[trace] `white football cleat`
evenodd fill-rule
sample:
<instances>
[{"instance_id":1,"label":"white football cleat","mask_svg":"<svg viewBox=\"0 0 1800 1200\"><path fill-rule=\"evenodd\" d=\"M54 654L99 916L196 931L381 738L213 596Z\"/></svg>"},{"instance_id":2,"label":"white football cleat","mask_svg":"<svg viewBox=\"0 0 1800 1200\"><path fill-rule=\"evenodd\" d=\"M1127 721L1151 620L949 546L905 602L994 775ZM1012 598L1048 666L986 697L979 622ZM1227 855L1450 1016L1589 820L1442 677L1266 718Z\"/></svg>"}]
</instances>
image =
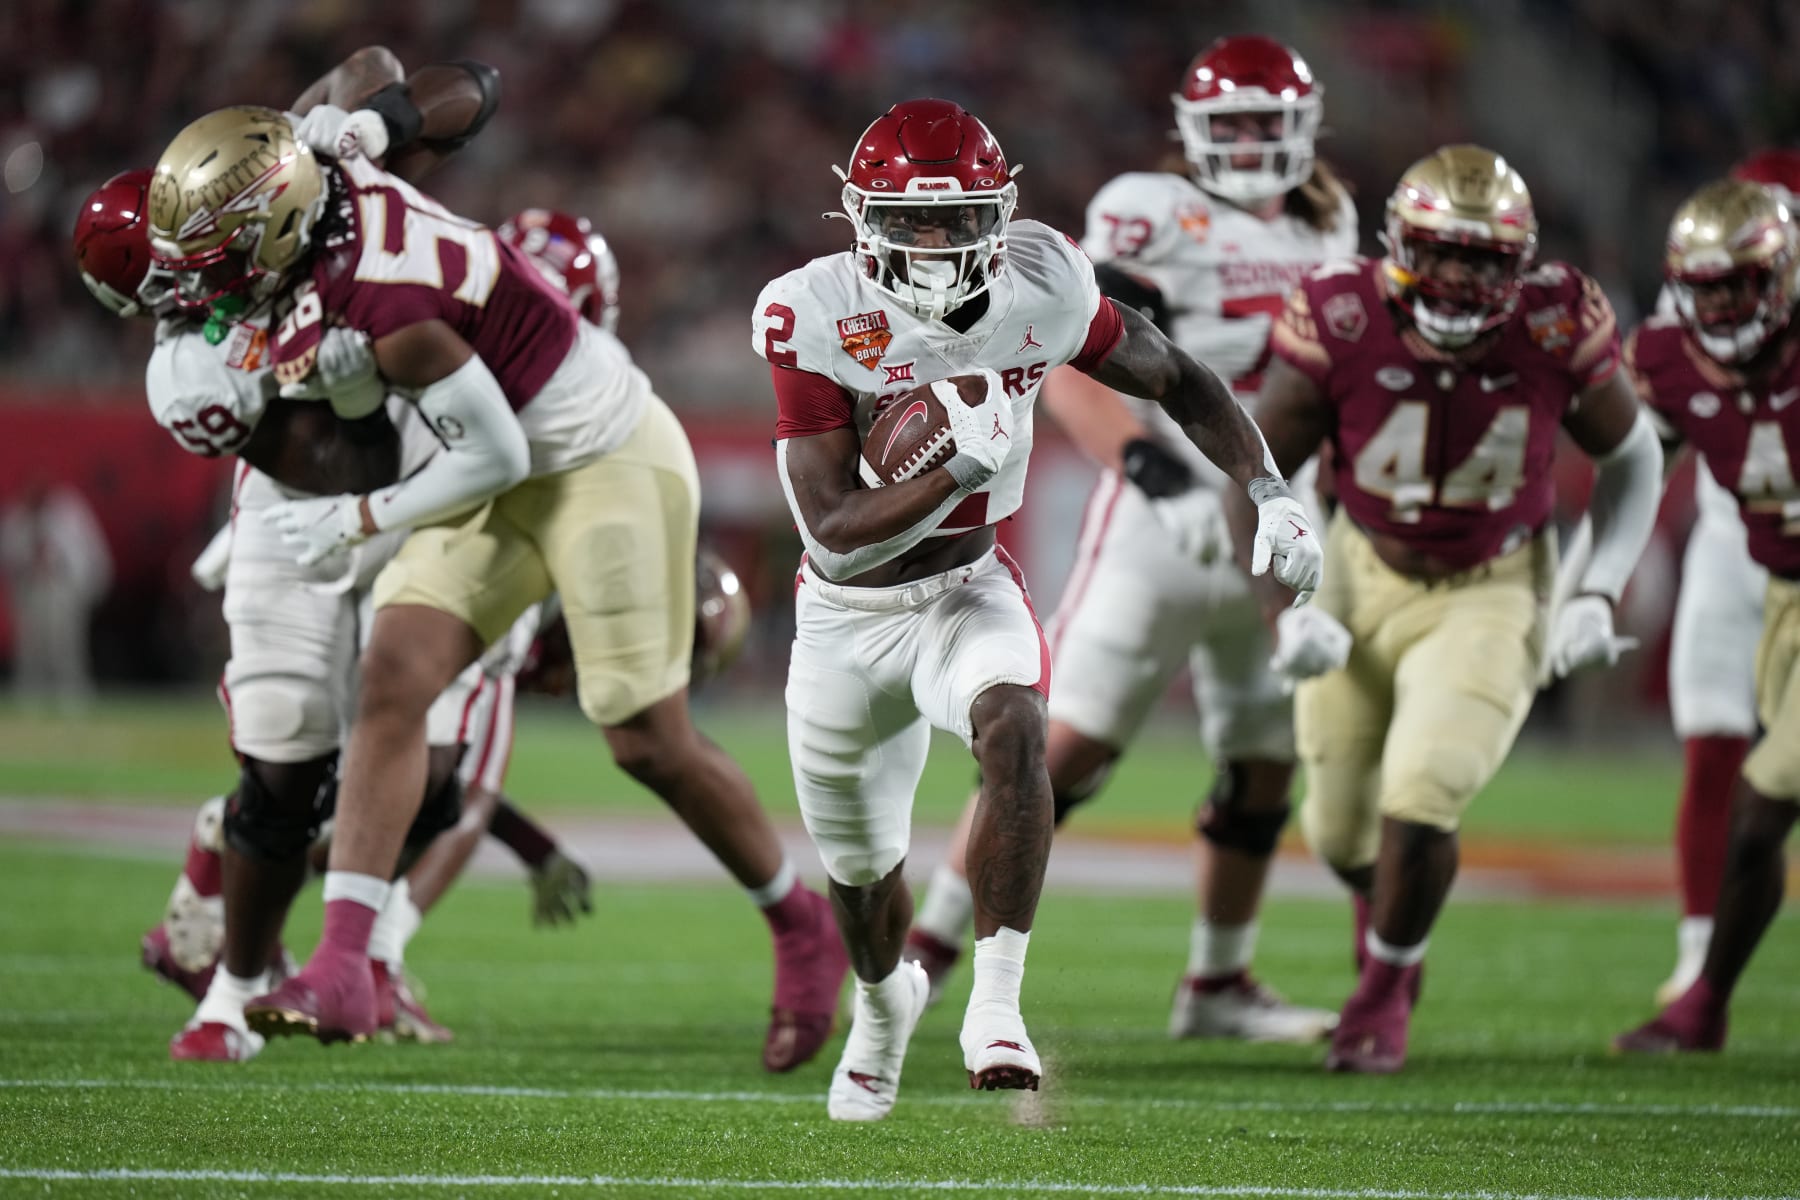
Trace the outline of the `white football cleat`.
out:
<instances>
[{"instance_id":1,"label":"white football cleat","mask_svg":"<svg viewBox=\"0 0 1800 1200\"><path fill-rule=\"evenodd\" d=\"M1003 1008L997 1004L985 1004L967 1011L960 1038L971 1088L985 1090L1037 1090L1042 1076L1041 1061L1026 1032L1021 1015L1016 1007Z\"/></svg>"},{"instance_id":2,"label":"white football cleat","mask_svg":"<svg viewBox=\"0 0 1800 1200\"><path fill-rule=\"evenodd\" d=\"M856 986L852 1023L840 1061L834 1071L828 1095L828 1115L832 1120L871 1122L885 1118L894 1107L907 1045L926 1008L930 985L924 970L916 962L902 961L896 969L898 1001L893 1012L880 1012L866 998L864 989Z\"/></svg>"},{"instance_id":3,"label":"white football cleat","mask_svg":"<svg viewBox=\"0 0 1800 1200\"><path fill-rule=\"evenodd\" d=\"M1170 1038L1226 1038L1254 1042L1308 1044L1322 1040L1337 1026L1336 1012L1293 1005L1242 970L1231 976L1209 981L1189 974L1177 987L1168 1026Z\"/></svg>"}]
</instances>

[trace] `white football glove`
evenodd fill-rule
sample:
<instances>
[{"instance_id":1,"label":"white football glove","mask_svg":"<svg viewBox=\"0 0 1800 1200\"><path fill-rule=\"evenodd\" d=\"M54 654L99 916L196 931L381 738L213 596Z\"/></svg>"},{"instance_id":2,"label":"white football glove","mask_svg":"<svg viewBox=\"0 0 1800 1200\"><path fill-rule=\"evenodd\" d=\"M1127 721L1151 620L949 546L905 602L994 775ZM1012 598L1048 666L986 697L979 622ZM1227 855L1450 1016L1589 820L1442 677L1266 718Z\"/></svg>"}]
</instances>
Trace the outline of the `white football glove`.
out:
<instances>
[{"instance_id":1,"label":"white football glove","mask_svg":"<svg viewBox=\"0 0 1800 1200\"><path fill-rule=\"evenodd\" d=\"M987 395L981 404L972 407L965 404L952 384L944 379L930 385L947 412L956 452L946 466L961 488L968 490L979 488L999 472L1012 446L1013 410L997 372L985 368L979 372L987 380Z\"/></svg>"},{"instance_id":2,"label":"white football glove","mask_svg":"<svg viewBox=\"0 0 1800 1200\"><path fill-rule=\"evenodd\" d=\"M1283 609L1276 621L1276 648L1271 660L1271 668L1290 682L1311 678L1343 667L1347 661L1353 640L1351 633L1333 617L1314 605L1308 604Z\"/></svg>"},{"instance_id":3,"label":"white football glove","mask_svg":"<svg viewBox=\"0 0 1800 1200\"><path fill-rule=\"evenodd\" d=\"M359 496L344 494L335 496L302 499L282 502L263 510L262 519L277 529L295 553L297 562L303 566L312 566L367 539L362 529Z\"/></svg>"},{"instance_id":4,"label":"white football glove","mask_svg":"<svg viewBox=\"0 0 1800 1200\"><path fill-rule=\"evenodd\" d=\"M335 327L325 331L317 350L313 369L307 378L281 386L280 393L286 399L329 400L337 415L349 420L361 419L379 408L385 400L386 392L369 339L359 330Z\"/></svg>"},{"instance_id":5,"label":"white football glove","mask_svg":"<svg viewBox=\"0 0 1800 1200\"><path fill-rule=\"evenodd\" d=\"M1151 512L1176 549L1187 558L1203 565L1210 565L1230 550L1230 535L1218 494L1206 488L1191 488L1178 494L1148 501Z\"/></svg>"},{"instance_id":6,"label":"white football glove","mask_svg":"<svg viewBox=\"0 0 1800 1200\"><path fill-rule=\"evenodd\" d=\"M295 129L295 138L317 153L338 159L364 156L371 160L380 159L387 152L389 139L386 126L379 114L367 109L348 111L331 104L318 104L303 116L287 114Z\"/></svg>"},{"instance_id":7,"label":"white football glove","mask_svg":"<svg viewBox=\"0 0 1800 1200\"><path fill-rule=\"evenodd\" d=\"M1550 661L1553 672L1559 679L1585 667L1600 664L1610 667L1616 663L1622 654L1638 646L1637 638L1615 636L1612 603L1602 596L1587 594L1573 597L1558 609L1550 642Z\"/></svg>"},{"instance_id":8,"label":"white football glove","mask_svg":"<svg viewBox=\"0 0 1800 1200\"><path fill-rule=\"evenodd\" d=\"M1291 496L1279 495L1264 500L1258 507L1259 522L1253 545L1251 571L1256 577L1265 574L1273 567L1275 578L1290 589L1303 594L1318 589L1322 572L1323 550L1302 505Z\"/></svg>"}]
</instances>

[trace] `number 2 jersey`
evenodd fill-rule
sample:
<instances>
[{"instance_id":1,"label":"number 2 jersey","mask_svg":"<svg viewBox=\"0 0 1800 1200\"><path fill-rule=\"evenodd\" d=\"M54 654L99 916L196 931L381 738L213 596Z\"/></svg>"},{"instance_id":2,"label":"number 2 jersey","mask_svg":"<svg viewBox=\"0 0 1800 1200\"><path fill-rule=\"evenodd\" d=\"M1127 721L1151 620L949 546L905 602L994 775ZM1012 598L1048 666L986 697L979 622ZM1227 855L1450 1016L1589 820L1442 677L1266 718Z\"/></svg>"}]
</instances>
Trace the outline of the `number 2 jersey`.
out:
<instances>
[{"instance_id":1,"label":"number 2 jersey","mask_svg":"<svg viewBox=\"0 0 1800 1200\"><path fill-rule=\"evenodd\" d=\"M851 425L863 438L885 404L921 385L986 368L996 370L1013 408L1012 446L999 472L945 516L936 533L944 535L966 533L1009 517L1021 505L1032 441L1035 399L1046 372L1066 363L1088 370L1106 360L1123 333L1117 309L1100 295L1089 259L1067 237L1037 221L1014 220L1006 227L1004 264L987 291L988 310L964 334L940 321L926 321L868 280L849 251L817 259L769 283L755 302L752 345L771 365L778 402L777 440L815 435Z\"/></svg>"},{"instance_id":2,"label":"number 2 jersey","mask_svg":"<svg viewBox=\"0 0 1800 1200\"><path fill-rule=\"evenodd\" d=\"M651 396L650 384L618 339L581 320L569 302L520 252L480 225L451 213L401 179L357 157L326 169L331 194L306 279L293 290L287 310L271 339L277 381L300 381L310 374L324 330L335 325L360 330L374 340L419 323L442 320L475 350L498 382L527 436L533 475L573 468L621 445L635 428Z\"/></svg>"},{"instance_id":3,"label":"number 2 jersey","mask_svg":"<svg viewBox=\"0 0 1800 1200\"><path fill-rule=\"evenodd\" d=\"M1578 394L1608 379L1620 364L1620 346L1612 309L1596 284L1571 266L1553 261L1528 271L1515 311L1478 357L1458 360L1430 346L1390 301L1380 260L1358 258L1320 268L1291 295L1271 339L1271 351L1315 382L1329 411L1337 498L1353 520L1369 532L1389 536L1458 570L1477 566L1534 534L1550 519L1554 501L1553 458L1560 425Z\"/></svg>"},{"instance_id":4,"label":"number 2 jersey","mask_svg":"<svg viewBox=\"0 0 1800 1200\"><path fill-rule=\"evenodd\" d=\"M1109 264L1158 288L1169 311L1166 332L1178 346L1221 376L1241 398L1255 396L1267 361L1269 334L1289 292L1321 264L1353 256L1357 247L1357 215L1349 194L1340 188L1333 229L1323 230L1285 211L1268 222L1207 193L1187 177L1165 172L1132 172L1117 177L1098 191L1088 206L1083 248L1093 262ZM1182 457L1207 486L1221 486L1226 476L1207 460L1158 405L1125 397L1159 444Z\"/></svg>"},{"instance_id":5,"label":"number 2 jersey","mask_svg":"<svg viewBox=\"0 0 1800 1200\"><path fill-rule=\"evenodd\" d=\"M1755 386L1704 355L1674 317L1655 317L1635 329L1625 344L1625 362L1639 393L1666 435L1671 433L1695 448L1715 480L1736 499L1745 527L1750 556L1776 576L1800 581L1800 492L1793 466L1800 453L1800 341L1790 331L1779 350L1786 360Z\"/></svg>"}]
</instances>

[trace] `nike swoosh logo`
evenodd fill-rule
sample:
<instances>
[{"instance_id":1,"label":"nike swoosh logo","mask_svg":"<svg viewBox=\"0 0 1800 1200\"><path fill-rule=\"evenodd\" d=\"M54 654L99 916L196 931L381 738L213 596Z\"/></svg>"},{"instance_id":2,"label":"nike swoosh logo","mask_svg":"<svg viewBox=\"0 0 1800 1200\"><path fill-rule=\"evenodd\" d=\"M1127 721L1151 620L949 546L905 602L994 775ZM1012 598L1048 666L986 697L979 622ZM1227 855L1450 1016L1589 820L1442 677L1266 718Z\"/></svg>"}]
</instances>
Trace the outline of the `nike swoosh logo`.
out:
<instances>
[{"instance_id":1,"label":"nike swoosh logo","mask_svg":"<svg viewBox=\"0 0 1800 1200\"><path fill-rule=\"evenodd\" d=\"M1517 374L1508 374L1501 376L1488 376L1484 375L1479 378L1479 386L1484 394L1490 394L1502 388L1510 386L1517 382Z\"/></svg>"},{"instance_id":2,"label":"nike swoosh logo","mask_svg":"<svg viewBox=\"0 0 1800 1200\"><path fill-rule=\"evenodd\" d=\"M883 1082L878 1076L855 1071L849 1071L846 1076L851 1082L863 1088L873 1094L879 1094L876 1084Z\"/></svg>"},{"instance_id":3,"label":"nike swoosh logo","mask_svg":"<svg viewBox=\"0 0 1800 1200\"><path fill-rule=\"evenodd\" d=\"M1771 395L1771 408L1775 411L1782 411L1793 403L1796 399L1800 399L1800 388L1794 388Z\"/></svg>"},{"instance_id":4,"label":"nike swoosh logo","mask_svg":"<svg viewBox=\"0 0 1800 1200\"><path fill-rule=\"evenodd\" d=\"M1010 1049L1022 1053L1024 1052L1024 1047L1018 1043L1007 1040L994 1040L988 1044L988 1048L1000 1047Z\"/></svg>"},{"instance_id":5,"label":"nike swoosh logo","mask_svg":"<svg viewBox=\"0 0 1800 1200\"><path fill-rule=\"evenodd\" d=\"M915 400L902 415L900 420L896 425L887 445L884 449L883 454L884 459L891 455L893 446L906 426L916 417L920 419L927 419L928 409L926 403L922 400Z\"/></svg>"}]
</instances>

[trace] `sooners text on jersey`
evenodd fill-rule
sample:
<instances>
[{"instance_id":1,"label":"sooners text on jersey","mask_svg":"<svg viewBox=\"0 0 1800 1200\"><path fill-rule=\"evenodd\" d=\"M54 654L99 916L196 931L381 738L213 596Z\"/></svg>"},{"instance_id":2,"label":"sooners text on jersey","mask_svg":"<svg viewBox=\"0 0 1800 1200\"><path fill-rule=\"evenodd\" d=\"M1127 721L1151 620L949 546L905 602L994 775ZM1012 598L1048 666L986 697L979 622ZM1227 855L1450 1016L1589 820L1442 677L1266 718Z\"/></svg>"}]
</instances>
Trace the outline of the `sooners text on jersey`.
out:
<instances>
[{"instance_id":1,"label":"sooners text on jersey","mask_svg":"<svg viewBox=\"0 0 1800 1200\"><path fill-rule=\"evenodd\" d=\"M1017 219L1007 226L1005 265L988 292L988 309L964 335L940 321L925 321L874 287L858 269L850 251L820 258L771 282L759 296L753 318L753 347L773 366L779 404L776 438L811 436L852 424L863 437L884 405L915 387L985 367L997 371L1014 408L1013 445L999 473L950 512L937 530L944 535L967 532L1008 517L1021 503L1032 441L1034 400L1046 372L1058 365L1096 366L1116 344L1120 332L1115 309L1103 308L1090 261L1067 237L1037 222Z\"/></svg>"},{"instance_id":2,"label":"sooners text on jersey","mask_svg":"<svg viewBox=\"0 0 1800 1200\"><path fill-rule=\"evenodd\" d=\"M1662 424L1696 448L1715 479L1736 497L1744 521L1751 557L1775 575L1800 580L1800 492L1793 467L1800 449L1800 342L1789 336L1784 339L1785 363L1754 388L1704 355L1674 318L1657 317L1643 323L1626 341L1625 360L1639 394Z\"/></svg>"},{"instance_id":3,"label":"sooners text on jersey","mask_svg":"<svg viewBox=\"0 0 1800 1200\"><path fill-rule=\"evenodd\" d=\"M1272 337L1271 350L1317 383L1334 415L1332 438L1338 496L1355 522L1463 570L1486 561L1538 530L1551 515L1554 493L1551 466L1558 430L1575 396L1611 376L1619 364L1619 341L1611 307L1595 283L1565 263L1547 263L1529 272L1516 312L1480 357L1459 363L1432 349L1389 306L1379 260L1355 259L1316 271L1291 297Z\"/></svg>"}]
</instances>

